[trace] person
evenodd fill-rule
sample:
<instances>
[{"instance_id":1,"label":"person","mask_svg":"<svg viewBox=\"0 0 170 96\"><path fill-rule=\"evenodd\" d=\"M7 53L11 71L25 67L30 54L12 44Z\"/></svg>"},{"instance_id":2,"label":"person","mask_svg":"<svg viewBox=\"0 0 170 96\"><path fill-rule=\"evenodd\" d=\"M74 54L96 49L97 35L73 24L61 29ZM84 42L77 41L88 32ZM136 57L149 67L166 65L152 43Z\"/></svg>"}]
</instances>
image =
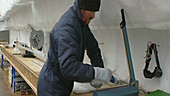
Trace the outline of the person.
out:
<instances>
[{"instance_id":1,"label":"person","mask_svg":"<svg viewBox=\"0 0 170 96\"><path fill-rule=\"evenodd\" d=\"M48 53L48 57L39 75L37 90L37 92L38 96L70 96L71 93L73 88L74 82L74 81L81 82L93 82L93 84L98 84L100 83L96 81L110 82L109 81L111 78L112 74L111 70L107 68L104 68L103 60L102 59L101 52L98 46L98 43L91 31L88 25L95 16L95 12L99 11L100 5L100 0L75 0L74 5L67 10L56 24L52 30L50 34L50 45ZM90 60L91 64L84 64L83 61L84 54L85 50L87 50L87 54Z\"/></svg>"}]
</instances>

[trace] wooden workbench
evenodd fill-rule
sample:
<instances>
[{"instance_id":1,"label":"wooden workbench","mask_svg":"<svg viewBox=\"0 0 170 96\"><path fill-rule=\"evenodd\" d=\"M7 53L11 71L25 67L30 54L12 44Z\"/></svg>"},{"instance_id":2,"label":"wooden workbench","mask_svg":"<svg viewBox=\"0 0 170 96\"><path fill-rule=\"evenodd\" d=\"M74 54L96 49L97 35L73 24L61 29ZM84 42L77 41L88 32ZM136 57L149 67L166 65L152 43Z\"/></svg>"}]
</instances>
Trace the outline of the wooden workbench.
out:
<instances>
[{"instance_id":1,"label":"wooden workbench","mask_svg":"<svg viewBox=\"0 0 170 96\"><path fill-rule=\"evenodd\" d=\"M37 88L38 76L41 69L44 63L44 62L36 58L24 58L20 55L15 55L12 48L5 48L4 46L0 46L1 48L1 50L3 54L10 63L21 76L27 83L37 95Z\"/></svg>"},{"instance_id":2,"label":"wooden workbench","mask_svg":"<svg viewBox=\"0 0 170 96\"><path fill-rule=\"evenodd\" d=\"M35 93L37 96L37 89L38 77L41 69L44 63L44 61L39 60L41 59L35 58L24 58L20 55L18 55L14 54L13 49L11 48L5 48L4 46L0 46L1 48L1 50L3 54L10 63L15 69L22 77L32 89ZM73 92L72 92L71 96L93 96L93 92L78 94L77 94ZM146 96L140 93L140 95L138 96Z\"/></svg>"}]
</instances>

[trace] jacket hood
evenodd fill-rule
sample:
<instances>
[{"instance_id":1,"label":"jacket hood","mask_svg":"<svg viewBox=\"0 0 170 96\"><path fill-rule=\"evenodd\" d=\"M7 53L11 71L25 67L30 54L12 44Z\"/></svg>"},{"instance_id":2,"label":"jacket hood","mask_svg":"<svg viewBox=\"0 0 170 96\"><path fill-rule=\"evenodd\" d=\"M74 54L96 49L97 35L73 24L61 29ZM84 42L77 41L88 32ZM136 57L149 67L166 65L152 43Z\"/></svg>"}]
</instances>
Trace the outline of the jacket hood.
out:
<instances>
[{"instance_id":1,"label":"jacket hood","mask_svg":"<svg viewBox=\"0 0 170 96\"><path fill-rule=\"evenodd\" d=\"M81 22L82 23L86 25L84 22L83 22L81 13L80 8L78 2L80 0L75 0L73 7L73 8L77 14L77 15Z\"/></svg>"}]
</instances>

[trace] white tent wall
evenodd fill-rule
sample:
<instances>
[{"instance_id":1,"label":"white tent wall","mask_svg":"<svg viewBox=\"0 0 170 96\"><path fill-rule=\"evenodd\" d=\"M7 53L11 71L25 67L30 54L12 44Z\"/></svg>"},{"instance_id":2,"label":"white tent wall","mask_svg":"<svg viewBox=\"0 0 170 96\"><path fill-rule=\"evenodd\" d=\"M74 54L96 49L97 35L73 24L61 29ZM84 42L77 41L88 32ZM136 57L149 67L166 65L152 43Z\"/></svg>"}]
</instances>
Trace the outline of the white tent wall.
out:
<instances>
[{"instance_id":1,"label":"white tent wall","mask_svg":"<svg viewBox=\"0 0 170 96\"><path fill-rule=\"evenodd\" d=\"M2 22L0 22L0 31L5 30L5 24Z\"/></svg>"},{"instance_id":2,"label":"white tent wall","mask_svg":"<svg viewBox=\"0 0 170 96\"><path fill-rule=\"evenodd\" d=\"M19 0L0 0L0 14L1 16L5 16L5 15L8 11L12 9L13 5L19 2Z\"/></svg>"},{"instance_id":3,"label":"white tent wall","mask_svg":"<svg viewBox=\"0 0 170 96\"><path fill-rule=\"evenodd\" d=\"M40 27L46 31L51 31L53 26L54 26L54 25L60 18L65 11L72 5L73 5L73 1L75 0L49 0L51 1L47 0L36 0L34 4L35 11L37 15L37 18L35 18L39 20L37 20L38 22L39 25L40 23Z\"/></svg>"},{"instance_id":4,"label":"white tent wall","mask_svg":"<svg viewBox=\"0 0 170 96\"><path fill-rule=\"evenodd\" d=\"M4 20L2 16L1 15L0 13L0 31L7 30L5 28L6 26L4 22Z\"/></svg>"},{"instance_id":5,"label":"white tent wall","mask_svg":"<svg viewBox=\"0 0 170 96\"><path fill-rule=\"evenodd\" d=\"M34 24L35 22L33 15L32 8L32 7L31 3L26 3L28 4L19 4L14 6L13 10L9 11L5 17L6 18L10 18L9 21L6 22L6 26L7 24L10 28L11 27L15 29L19 29L17 30L22 29L27 29L29 27L28 24Z\"/></svg>"},{"instance_id":6,"label":"white tent wall","mask_svg":"<svg viewBox=\"0 0 170 96\"><path fill-rule=\"evenodd\" d=\"M10 30L10 42L9 42L11 45L12 46L15 40L16 42L17 38L19 41L19 35L20 31L19 30L11 29Z\"/></svg>"},{"instance_id":7,"label":"white tent wall","mask_svg":"<svg viewBox=\"0 0 170 96\"><path fill-rule=\"evenodd\" d=\"M170 60L168 59L169 57L170 46L168 46L169 41L169 31L167 30L154 30L143 28L138 28L136 29L131 29L127 30L128 32L129 40L131 51L134 68L136 79L139 80L139 87L143 90L147 92L148 91L153 91L157 89L159 89L163 90L167 92L170 92L169 83L170 85L170 75L168 72L170 66L169 62ZM111 68L115 75L116 73L120 79L125 81L128 82L129 80L129 74L126 57L125 50L123 42L122 32L119 30L108 29L106 30L93 30L93 32L97 38L98 41L103 43L102 50L102 52L104 60L106 67ZM159 45L161 45L157 48L158 50L158 54L162 70L163 70L163 76L160 78L146 79L143 74L143 70L145 65L145 61L144 56L145 58L145 52L147 48L147 41L151 41ZM150 65L149 70L153 71L156 65L154 57L153 56Z\"/></svg>"},{"instance_id":8,"label":"white tent wall","mask_svg":"<svg viewBox=\"0 0 170 96\"><path fill-rule=\"evenodd\" d=\"M100 45L106 67L111 68L114 73L118 75L119 78L127 82L129 81L129 76L128 69L125 52L122 35L119 25L121 21L120 9L125 8L125 14L127 22L127 27L131 51L135 73L137 81L139 79L140 88L146 91L152 91L158 89L160 89L169 93L170 93L170 89L168 85L170 85L170 75L168 71L170 67L170 53L169 55L170 49L170 30L169 32L170 26L170 7L169 9L170 0L164 0L164 2L161 0L148 0L150 1L142 0L102 0L100 11L96 14L96 18L91 22L90 26L95 36L101 45ZM46 54L49 46L49 33L54 25L59 19L64 12L73 4L74 0L30 0L21 0L21 2L17 4L9 11L7 13L4 17L6 18L10 18L10 20L6 21L7 28L12 28L16 30L10 31L12 35L10 39L12 43L17 38L22 42L29 44L29 38L31 30L29 24L35 28L35 30L43 30L45 39L44 44L43 50ZM162 70L163 70L163 76L160 78L146 79L143 75L143 70L145 62L144 58L146 49L146 45L148 41L152 41L159 45L158 50L158 54ZM154 57L149 68L153 71L155 66Z\"/></svg>"}]
</instances>

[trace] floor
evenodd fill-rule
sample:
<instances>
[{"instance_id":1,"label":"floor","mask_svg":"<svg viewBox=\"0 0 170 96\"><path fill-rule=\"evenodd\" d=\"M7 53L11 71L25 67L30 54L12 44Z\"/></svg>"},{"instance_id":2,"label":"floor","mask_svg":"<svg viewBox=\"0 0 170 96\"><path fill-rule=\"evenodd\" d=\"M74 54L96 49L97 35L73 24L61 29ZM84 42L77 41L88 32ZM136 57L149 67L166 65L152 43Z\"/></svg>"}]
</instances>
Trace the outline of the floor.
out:
<instances>
[{"instance_id":1,"label":"floor","mask_svg":"<svg viewBox=\"0 0 170 96\"><path fill-rule=\"evenodd\" d=\"M13 88L12 86L11 88L8 78L8 69L5 69L3 72L2 69L0 69L0 96L21 96L21 92L19 91L14 93ZM29 95L26 96L36 96L33 94Z\"/></svg>"},{"instance_id":2,"label":"floor","mask_svg":"<svg viewBox=\"0 0 170 96\"><path fill-rule=\"evenodd\" d=\"M6 68L3 72L2 69L0 69L0 96L20 96L19 92L15 93L13 91L13 87L10 87L10 84L8 78L8 71Z\"/></svg>"}]
</instances>

